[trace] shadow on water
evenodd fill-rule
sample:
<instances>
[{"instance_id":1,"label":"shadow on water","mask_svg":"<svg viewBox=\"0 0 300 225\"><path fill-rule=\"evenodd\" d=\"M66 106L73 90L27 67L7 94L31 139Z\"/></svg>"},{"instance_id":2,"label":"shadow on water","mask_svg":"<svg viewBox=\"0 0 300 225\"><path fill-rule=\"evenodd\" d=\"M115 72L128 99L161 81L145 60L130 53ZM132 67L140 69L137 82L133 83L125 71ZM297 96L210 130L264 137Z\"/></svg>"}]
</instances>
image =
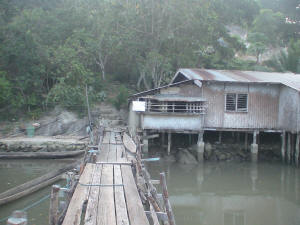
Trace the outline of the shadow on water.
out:
<instances>
[{"instance_id":1,"label":"shadow on water","mask_svg":"<svg viewBox=\"0 0 300 225\"><path fill-rule=\"evenodd\" d=\"M62 168L67 164L72 162L75 160L0 160L0 181L1 179L0 191L1 193L11 188L33 179L50 172L55 169ZM51 193L51 187L49 186L30 195L20 199L4 205L0 206L0 225L5 225L7 221L1 221L2 220L10 215L15 210L21 210L28 207L28 206L35 205L35 206L27 210L28 224L35 225L48 225L49 198L43 198ZM62 186L65 185L65 181L61 181L57 182Z\"/></svg>"},{"instance_id":2,"label":"shadow on water","mask_svg":"<svg viewBox=\"0 0 300 225\"><path fill-rule=\"evenodd\" d=\"M175 215L177 224L192 225L292 225L300 224L300 173L298 168L277 163L259 163L257 164L249 162L206 162L200 165L193 166L181 165L176 163L166 162L163 161L159 162L146 164L154 180L161 171L165 171L167 175L168 189L171 197L171 201Z\"/></svg>"}]
</instances>

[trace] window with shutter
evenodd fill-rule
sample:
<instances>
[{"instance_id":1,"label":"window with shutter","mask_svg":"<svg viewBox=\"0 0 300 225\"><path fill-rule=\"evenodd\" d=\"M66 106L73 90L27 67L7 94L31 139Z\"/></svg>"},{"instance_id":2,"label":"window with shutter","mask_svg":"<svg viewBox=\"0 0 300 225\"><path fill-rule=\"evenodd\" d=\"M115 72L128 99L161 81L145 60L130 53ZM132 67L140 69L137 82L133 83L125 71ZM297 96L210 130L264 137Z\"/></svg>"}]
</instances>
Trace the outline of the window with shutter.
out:
<instances>
[{"instance_id":1,"label":"window with shutter","mask_svg":"<svg viewBox=\"0 0 300 225\"><path fill-rule=\"evenodd\" d=\"M225 103L225 110L229 112L248 112L248 94L240 93L242 94L232 93L228 93L226 94Z\"/></svg>"}]
</instances>

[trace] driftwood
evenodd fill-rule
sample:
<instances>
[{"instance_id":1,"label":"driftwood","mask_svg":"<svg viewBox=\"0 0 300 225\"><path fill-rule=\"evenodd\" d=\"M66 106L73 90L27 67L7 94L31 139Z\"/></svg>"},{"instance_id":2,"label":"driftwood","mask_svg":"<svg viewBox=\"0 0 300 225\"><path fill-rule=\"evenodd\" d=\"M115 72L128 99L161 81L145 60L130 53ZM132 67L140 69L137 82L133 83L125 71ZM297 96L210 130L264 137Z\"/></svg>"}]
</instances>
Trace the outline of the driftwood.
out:
<instances>
[{"instance_id":1,"label":"driftwood","mask_svg":"<svg viewBox=\"0 0 300 225\"><path fill-rule=\"evenodd\" d=\"M62 177L61 175L65 172L69 170L74 168L77 164L77 162L72 164L71 164L66 167L54 171L42 176L30 181L18 186L8 190L0 194L0 205L6 204L7 203L18 199L30 194L47 186L61 179Z\"/></svg>"},{"instance_id":2,"label":"driftwood","mask_svg":"<svg viewBox=\"0 0 300 225\"><path fill-rule=\"evenodd\" d=\"M73 151L55 152L0 152L0 159L52 159L65 158L77 156L82 154L86 152L83 150L79 150L81 151Z\"/></svg>"}]
</instances>

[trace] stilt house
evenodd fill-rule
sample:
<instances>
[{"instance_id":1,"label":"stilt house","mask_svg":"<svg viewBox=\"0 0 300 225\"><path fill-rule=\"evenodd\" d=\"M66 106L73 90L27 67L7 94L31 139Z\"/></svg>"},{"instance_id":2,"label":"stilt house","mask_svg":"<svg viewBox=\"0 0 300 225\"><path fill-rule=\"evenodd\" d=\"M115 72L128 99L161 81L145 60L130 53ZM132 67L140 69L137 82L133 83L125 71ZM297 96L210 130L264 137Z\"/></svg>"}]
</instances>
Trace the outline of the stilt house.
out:
<instances>
[{"instance_id":1,"label":"stilt house","mask_svg":"<svg viewBox=\"0 0 300 225\"><path fill-rule=\"evenodd\" d=\"M300 75L289 73L275 73L251 71L233 71L217 70L195 69L179 69L176 73L169 85L142 92L131 96L130 102L129 125L131 132L141 131L145 134L150 131L160 133L168 133L171 140L170 133L195 133L199 134L199 138L198 143L202 152L201 147L203 144L203 133L206 131L223 131L244 132L253 134L251 149L253 154L258 154L257 136L261 132L272 132L282 134L282 157L288 160L295 159L298 163L299 153L299 147L300 111L299 107L300 99Z\"/></svg>"}]
</instances>

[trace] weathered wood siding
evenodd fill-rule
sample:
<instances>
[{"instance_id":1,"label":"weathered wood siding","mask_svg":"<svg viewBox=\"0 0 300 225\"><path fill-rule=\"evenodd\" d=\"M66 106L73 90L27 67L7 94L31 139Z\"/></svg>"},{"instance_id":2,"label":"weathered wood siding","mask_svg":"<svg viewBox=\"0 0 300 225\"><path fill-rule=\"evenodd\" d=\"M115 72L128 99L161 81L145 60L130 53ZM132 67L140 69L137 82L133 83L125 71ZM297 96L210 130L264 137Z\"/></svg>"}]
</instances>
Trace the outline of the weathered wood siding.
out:
<instances>
[{"instance_id":1,"label":"weathered wood siding","mask_svg":"<svg viewBox=\"0 0 300 225\"><path fill-rule=\"evenodd\" d=\"M299 93L295 90L285 86L280 87L279 109L279 118L278 116L279 126L281 127L285 130L294 132L299 131L299 121L300 123L299 114L299 106L300 102L299 97Z\"/></svg>"},{"instance_id":2,"label":"weathered wood siding","mask_svg":"<svg viewBox=\"0 0 300 225\"><path fill-rule=\"evenodd\" d=\"M145 114L143 117L142 128L145 129L165 130L186 131L198 131L202 129L202 116L204 115L181 115L171 114L173 115L167 114Z\"/></svg>"},{"instance_id":3,"label":"weathered wood siding","mask_svg":"<svg viewBox=\"0 0 300 225\"><path fill-rule=\"evenodd\" d=\"M204 97L208 102L207 114L205 116L205 121L204 126L210 128L224 128L228 129L233 128L258 129L279 129L278 122L278 111L279 95L280 85L248 84L218 83L203 82L203 89ZM248 93L248 112L225 112L225 93Z\"/></svg>"}]
</instances>

